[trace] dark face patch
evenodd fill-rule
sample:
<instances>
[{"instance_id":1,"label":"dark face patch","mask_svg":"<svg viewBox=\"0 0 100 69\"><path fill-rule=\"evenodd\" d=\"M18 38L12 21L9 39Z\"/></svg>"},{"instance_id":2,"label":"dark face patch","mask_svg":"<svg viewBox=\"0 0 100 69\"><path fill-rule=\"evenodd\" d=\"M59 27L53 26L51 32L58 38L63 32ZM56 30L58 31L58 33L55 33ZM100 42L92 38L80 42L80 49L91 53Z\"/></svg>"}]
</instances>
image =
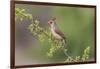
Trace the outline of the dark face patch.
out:
<instances>
[{"instance_id":1,"label":"dark face patch","mask_svg":"<svg viewBox=\"0 0 100 69\"><path fill-rule=\"evenodd\" d=\"M51 20L50 24L54 23L52 22Z\"/></svg>"},{"instance_id":2,"label":"dark face patch","mask_svg":"<svg viewBox=\"0 0 100 69\"><path fill-rule=\"evenodd\" d=\"M49 26L50 25L54 22L51 20L49 21L48 22Z\"/></svg>"}]
</instances>

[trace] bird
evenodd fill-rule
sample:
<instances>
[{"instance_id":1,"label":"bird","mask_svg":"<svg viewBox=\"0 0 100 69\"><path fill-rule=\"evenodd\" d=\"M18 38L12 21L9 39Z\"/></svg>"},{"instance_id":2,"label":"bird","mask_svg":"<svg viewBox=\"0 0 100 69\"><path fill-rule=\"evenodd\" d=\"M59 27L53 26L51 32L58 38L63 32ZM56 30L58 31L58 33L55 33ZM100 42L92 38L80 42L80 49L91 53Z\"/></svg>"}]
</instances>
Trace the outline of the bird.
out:
<instances>
[{"instance_id":1,"label":"bird","mask_svg":"<svg viewBox=\"0 0 100 69\"><path fill-rule=\"evenodd\" d=\"M52 17L49 21L48 19L48 23L50 27L50 29L52 34L55 39L60 41L64 41L64 48L66 44L67 46L66 38L64 34L59 28L57 25L55 16L53 19ZM67 57L68 55L65 49L63 48L64 53Z\"/></svg>"},{"instance_id":2,"label":"bird","mask_svg":"<svg viewBox=\"0 0 100 69\"><path fill-rule=\"evenodd\" d=\"M64 34L59 28L57 25L55 20L57 19L55 18L53 18L49 20L48 23L50 26L51 31L52 35L56 38L54 39L60 40L64 40L65 39L65 35Z\"/></svg>"}]
</instances>

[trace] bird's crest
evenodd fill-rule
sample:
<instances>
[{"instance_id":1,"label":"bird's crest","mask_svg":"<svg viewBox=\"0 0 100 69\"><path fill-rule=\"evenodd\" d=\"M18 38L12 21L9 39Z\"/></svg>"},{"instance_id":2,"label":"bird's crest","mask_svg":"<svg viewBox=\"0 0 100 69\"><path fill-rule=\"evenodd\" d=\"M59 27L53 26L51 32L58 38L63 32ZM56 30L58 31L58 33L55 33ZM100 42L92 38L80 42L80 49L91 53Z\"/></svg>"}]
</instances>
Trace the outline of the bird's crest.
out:
<instances>
[{"instance_id":1,"label":"bird's crest","mask_svg":"<svg viewBox=\"0 0 100 69\"><path fill-rule=\"evenodd\" d=\"M51 20L55 21L56 19L54 16Z\"/></svg>"}]
</instances>

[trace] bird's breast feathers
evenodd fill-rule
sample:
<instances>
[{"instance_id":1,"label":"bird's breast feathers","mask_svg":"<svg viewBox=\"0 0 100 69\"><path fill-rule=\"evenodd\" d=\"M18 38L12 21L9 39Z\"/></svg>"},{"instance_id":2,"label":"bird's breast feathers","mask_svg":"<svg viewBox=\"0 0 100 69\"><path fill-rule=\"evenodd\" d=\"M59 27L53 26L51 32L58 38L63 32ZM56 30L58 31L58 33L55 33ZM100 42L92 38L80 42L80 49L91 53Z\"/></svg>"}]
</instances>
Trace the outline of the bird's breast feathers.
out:
<instances>
[{"instance_id":1,"label":"bird's breast feathers","mask_svg":"<svg viewBox=\"0 0 100 69\"><path fill-rule=\"evenodd\" d=\"M63 33L62 33L58 30L54 29L51 29L51 31L53 35L56 39L63 39L63 35L64 37Z\"/></svg>"}]
</instances>

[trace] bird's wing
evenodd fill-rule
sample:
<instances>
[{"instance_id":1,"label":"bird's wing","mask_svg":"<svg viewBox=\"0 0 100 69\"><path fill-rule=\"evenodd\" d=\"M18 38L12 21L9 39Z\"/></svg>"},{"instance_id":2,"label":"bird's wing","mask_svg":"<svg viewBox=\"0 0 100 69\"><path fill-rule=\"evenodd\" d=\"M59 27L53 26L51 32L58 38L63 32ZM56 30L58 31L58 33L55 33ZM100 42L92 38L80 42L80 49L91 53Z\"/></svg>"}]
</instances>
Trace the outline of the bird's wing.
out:
<instances>
[{"instance_id":1,"label":"bird's wing","mask_svg":"<svg viewBox=\"0 0 100 69\"><path fill-rule=\"evenodd\" d=\"M65 38L64 34L58 29L55 28L54 31L63 38Z\"/></svg>"}]
</instances>

